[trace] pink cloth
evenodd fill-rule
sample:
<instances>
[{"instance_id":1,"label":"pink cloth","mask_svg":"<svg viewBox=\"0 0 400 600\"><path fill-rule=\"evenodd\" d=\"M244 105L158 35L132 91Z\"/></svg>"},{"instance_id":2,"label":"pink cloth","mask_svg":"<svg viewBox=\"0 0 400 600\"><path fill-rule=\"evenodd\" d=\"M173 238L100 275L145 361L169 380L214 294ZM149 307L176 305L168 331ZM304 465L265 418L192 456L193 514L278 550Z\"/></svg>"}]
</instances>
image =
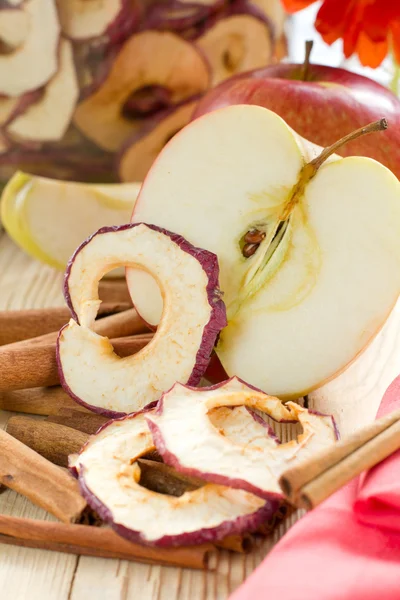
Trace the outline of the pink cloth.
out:
<instances>
[{"instance_id":1,"label":"pink cloth","mask_svg":"<svg viewBox=\"0 0 400 600\"><path fill-rule=\"evenodd\" d=\"M354 480L300 520L282 539L248 580L231 596L231 600L400 600L400 450L362 476ZM382 416L400 407L400 376L388 388L382 401L378 416Z\"/></svg>"}]
</instances>

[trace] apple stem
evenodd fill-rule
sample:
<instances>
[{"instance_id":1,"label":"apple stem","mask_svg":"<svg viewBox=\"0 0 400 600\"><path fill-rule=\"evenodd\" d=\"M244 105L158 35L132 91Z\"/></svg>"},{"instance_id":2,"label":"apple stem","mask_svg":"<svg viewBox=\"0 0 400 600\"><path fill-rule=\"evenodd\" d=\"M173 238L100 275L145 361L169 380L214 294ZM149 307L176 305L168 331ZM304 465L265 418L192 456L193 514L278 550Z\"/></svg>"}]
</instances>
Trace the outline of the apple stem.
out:
<instances>
[{"instance_id":1,"label":"apple stem","mask_svg":"<svg viewBox=\"0 0 400 600\"><path fill-rule=\"evenodd\" d=\"M302 66L301 78L303 81L307 81L308 79L311 52L313 47L314 42L311 40L307 40L305 43L305 57L304 62Z\"/></svg>"},{"instance_id":2,"label":"apple stem","mask_svg":"<svg viewBox=\"0 0 400 600\"><path fill-rule=\"evenodd\" d=\"M308 165L312 166L315 173L326 159L344 145L362 136L375 132L386 130L388 127L387 119L383 118L360 128L345 136L330 146L324 149L321 154L311 161Z\"/></svg>"},{"instance_id":3,"label":"apple stem","mask_svg":"<svg viewBox=\"0 0 400 600\"><path fill-rule=\"evenodd\" d=\"M285 221L289 216L303 194L306 186L315 175L323 163L333 154L345 144L362 136L375 132L386 130L388 127L387 119L383 118L360 128L345 136L330 146L324 149L318 156L308 163L304 165L300 173L299 179L293 188L291 197L280 217L280 221Z\"/></svg>"}]
</instances>

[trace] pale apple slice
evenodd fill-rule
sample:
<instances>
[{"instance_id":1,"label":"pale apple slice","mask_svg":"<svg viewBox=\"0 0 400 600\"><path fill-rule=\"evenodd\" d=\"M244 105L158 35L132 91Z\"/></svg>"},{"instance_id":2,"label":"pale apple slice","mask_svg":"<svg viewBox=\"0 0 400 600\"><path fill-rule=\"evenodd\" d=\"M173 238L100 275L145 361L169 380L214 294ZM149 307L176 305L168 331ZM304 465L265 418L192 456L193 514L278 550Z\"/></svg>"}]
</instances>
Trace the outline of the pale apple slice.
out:
<instances>
[{"instance_id":1,"label":"pale apple slice","mask_svg":"<svg viewBox=\"0 0 400 600\"><path fill-rule=\"evenodd\" d=\"M63 34L72 39L78 41L86 40L92 38L102 36L118 17L124 6L127 0L57 0L60 21Z\"/></svg>"},{"instance_id":2,"label":"pale apple slice","mask_svg":"<svg viewBox=\"0 0 400 600\"><path fill-rule=\"evenodd\" d=\"M30 27L30 20L27 11L11 8L10 9L4 8L5 9L0 8L0 47L7 52L12 52L26 41Z\"/></svg>"},{"instance_id":3,"label":"pale apple slice","mask_svg":"<svg viewBox=\"0 0 400 600\"><path fill-rule=\"evenodd\" d=\"M178 383L159 400L156 410L146 416L157 449L166 463L180 471L213 482L245 490L267 499L273 497L282 499L283 495L279 485L279 477L288 467L308 459L323 449L335 443L337 436L334 421L331 416L315 414L292 402L285 405L278 399L249 387L236 377L222 384L209 388L195 389ZM275 437L260 436L249 443L245 436L232 439L217 429L207 413L220 406L248 406L261 411L278 421L298 421L304 430L297 439L280 445Z\"/></svg>"},{"instance_id":4,"label":"pale apple slice","mask_svg":"<svg viewBox=\"0 0 400 600\"><path fill-rule=\"evenodd\" d=\"M147 124L145 131L135 135L132 139L127 142L125 149L122 150L119 162L119 172L121 180L125 182L143 180L154 161L167 142L179 131L190 122L191 118L199 101L188 101L171 110L162 118L155 118L153 122Z\"/></svg>"},{"instance_id":5,"label":"pale apple slice","mask_svg":"<svg viewBox=\"0 0 400 600\"><path fill-rule=\"evenodd\" d=\"M73 182L67 182L30 175L18 171L10 180L3 191L0 206L3 225L12 239L24 250L33 257L60 270L65 270L68 261L75 249L94 231L105 225L122 225L129 220L140 187L140 183L122 184L88 184Z\"/></svg>"},{"instance_id":6,"label":"pale apple slice","mask_svg":"<svg viewBox=\"0 0 400 600\"><path fill-rule=\"evenodd\" d=\"M239 72L251 70L269 64L273 53L273 40L270 25L252 15L240 14L230 16L217 21L212 27L196 40L196 44L204 53L210 63L212 75L212 85L215 85Z\"/></svg>"},{"instance_id":7,"label":"pale apple slice","mask_svg":"<svg viewBox=\"0 0 400 600\"><path fill-rule=\"evenodd\" d=\"M64 388L74 399L94 411L113 416L136 411L155 401L178 380L197 385L206 369L217 336L226 323L225 307L219 295L218 280L218 263L215 255L190 245L181 237L151 225L139 224L101 229L78 248L68 265L65 282L65 296L74 318L60 333L57 351L61 381ZM100 302L98 296L98 282L108 270L124 265L137 267L147 271L159 282L164 297L165 305L162 320L152 341L139 353L126 358L119 358L114 352L109 340L94 333L92 328Z\"/></svg>"},{"instance_id":8,"label":"pale apple slice","mask_svg":"<svg viewBox=\"0 0 400 600\"><path fill-rule=\"evenodd\" d=\"M396 302L400 291L400 183L385 167L368 158L331 156L325 164L303 166L321 150L302 139L276 114L261 107L238 105L215 111L193 121L169 142L155 162L144 182L133 215L133 221L148 221L178 232L191 242L217 254L221 271L221 285L228 314L228 327L222 332L216 351L228 376L237 375L257 387L283 398L298 398L337 375L360 354L382 327ZM153 326L157 324L162 303L154 281L137 272L128 271L128 280L133 301L142 317ZM244 239L254 229L261 237L261 243L248 246Z\"/></svg>"},{"instance_id":9,"label":"pale apple slice","mask_svg":"<svg viewBox=\"0 0 400 600\"><path fill-rule=\"evenodd\" d=\"M38 88L45 84L58 70L57 50L59 38L59 26L58 17L54 0L26 0L21 9L26 12L29 22L29 32L22 46L9 54L0 55L0 93L9 96L19 96L30 90Z\"/></svg>"},{"instance_id":10,"label":"pale apple slice","mask_svg":"<svg viewBox=\"0 0 400 600\"><path fill-rule=\"evenodd\" d=\"M87 443L73 462L73 471L77 473L81 490L89 505L120 535L133 541L156 546L190 545L219 540L231 534L254 530L273 515L279 506L277 502L263 500L249 493L218 485L208 484L178 497L151 491L140 485L140 468L137 459L155 448L145 418L150 412L143 411L107 424Z\"/></svg>"},{"instance_id":11,"label":"pale apple slice","mask_svg":"<svg viewBox=\"0 0 400 600\"><path fill-rule=\"evenodd\" d=\"M59 52L59 63L58 72L47 84L42 98L32 105L22 114L11 122L6 132L17 142L29 140L38 141L58 141L64 136L70 123L79 95L78 83L75 69L71 42L64 39L60 41Z\"/></svg>"},{"instance_id":12,"label":"pale apple slice","mask_svg":"<svg viewBox=\"0 0 400 600\"><path fill-rule=\"evenodd\" d=\"M192 44L169 32L146 31L132 36L124 45L116 58L106 79L95 92L80 103L75 111L74 123L85 135L103 149L115 151L134 133L140 130L144 124L143 119L128 119L123 110L124 104L134 92L151 85L162 86L171 91L171 103L176 104L196 94L203 92L208 88L210 75L207 63L199 50Z\"/></svg>"},{"instance_id":13,"label":"pale apple slice","mask_svg":"<svg viewBox=\"0 0 400 600\"><path fill-rule=\"evenodd\" d=\"M286 15L281 1L277 0L247 0L248 4L262 13L270 22L273 28L275 40L279 39L284 32L284 26Z\"/></svg>"}]
</instances>

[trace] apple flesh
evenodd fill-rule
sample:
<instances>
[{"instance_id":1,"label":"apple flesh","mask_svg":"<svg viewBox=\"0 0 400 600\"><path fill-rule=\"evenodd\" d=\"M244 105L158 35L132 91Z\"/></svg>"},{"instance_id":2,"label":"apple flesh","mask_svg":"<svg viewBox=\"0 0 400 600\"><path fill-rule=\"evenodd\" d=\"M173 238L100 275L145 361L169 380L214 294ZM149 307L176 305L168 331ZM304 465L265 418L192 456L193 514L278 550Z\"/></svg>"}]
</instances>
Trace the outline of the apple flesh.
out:
<instances>
[{"instance_id":1,"label":"apple flesh","mask_svg":"<svg viewBox=\"0 0 400 600\"><path fill-rule=\"evenodd\" d=\"M270 109L279 115L300 135L319 146L326 147L356 128L385 116L389 124L389 128L381 144L376 143L374 136L362 137L351 142L339 150L339 154L343 156L359 155L374 158L389 168L396 176L400 178L400 100L390 90L367 78L343 69L314 64L309 64L305 81L303 65L281 63L240 75L211 90L201 99L193 119L214 110L236 104L246 104L257 105Z\"/></svg>"},{"instance_id":2,"label":"apple flesh","mask_svg":"<svg viewBox=\"0 0 400 600\"><path fill-rule=\"evenodd\" d=\"M218 263L215 255L190 245L181 237L151 225L133 224L100 229L78 248L67 267L65 282L65 296L73 317L68 325L60 331L57 347L57 357L62 386L72 398L94 411L113 417L136 411L155 401L177 381L184 381L194 385L198 384L206 368L217 336L226 323L225 307L219 295L218 280ZM92 329L100 302L98 295L98 281L110 270L123 265L134 265L147 271L159 282L166 302L162 320L155 336L140 353L121 359L115 354L109 340L94 333Z\"/></svg>"},{"instance_id":3,"label":"apple flesh","mask_svg":"<svg viewBox=\"0 0 400 600\"><path fill-rule=\"evenodd\" d=\"M382 327L396 302L400 291L400 182L387 168L369 158L332 156L308 179L309 161L319 155L320 149L299 136L275 113L258 106L237 105L215 111L195 120L172 139L160 154L144 181L133 214L133 222L148 221L176 231L195 244L214 252L219 258L221 288L227 309L228 325L221 333L216 352L228 376L236 375L258 388L285 399L298 398L336 376L364 349ZM152 325L157 325L163 305L156 283L146 274L130 269L126 275L132 299L142 317ZM384 144L384 133L375 133L376 143ZM260 236L258 245L248 242L255 234Z\"/></svg>"}]
</instances>

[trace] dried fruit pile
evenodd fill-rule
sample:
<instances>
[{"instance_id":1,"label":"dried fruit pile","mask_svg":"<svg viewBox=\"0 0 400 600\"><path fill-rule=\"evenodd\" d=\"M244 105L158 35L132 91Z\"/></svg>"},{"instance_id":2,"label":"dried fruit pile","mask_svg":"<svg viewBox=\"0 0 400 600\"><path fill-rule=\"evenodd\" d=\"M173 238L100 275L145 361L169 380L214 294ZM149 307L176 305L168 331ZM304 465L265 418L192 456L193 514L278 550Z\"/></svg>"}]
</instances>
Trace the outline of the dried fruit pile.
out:
<instances>
[{"instance_id":1,"label":"dried fruit pile","mask_svg":"<svg viewBox=\"0 0 400 600\"><path fill-rule=\"evenodd\" d=\"M151 0L30 0L22 2L3 0L0 4L0 180L7 180L17 168L45 176L86 181L141 181L153 160L167 141L188 122L200 96L212 86L237 73L269 64L279 54L278 45L281 41L284 15L279 0L208 0L199 2Z\"/></svg>"},{"instance_id":2,"label":"dried fruit pile","mask_svg":"<svg viewBox=\"0 0 400 600\"><path fill-rule=\"evenodd\" d=\"M212 253L193 246L180 236L154 226L141 223L101 229L79 247L67 268L64 293L74 318L60 331L57 348L60 382L71 397L94 412L115 418L100 429L71 461L71 469L78 478L82 493L91 507L121 535L131 540L157 546L175 546L222 540L228 535L254 531L277 514L284 498L277 480L287 467L308 458L337 439L335 424L332 417L311 412L294 403L285 404L235 377L214 387L196 388L205 372L217 337L226 323L225 307L219 292L217 257ZM98 283L107 270L121 265L140 267L159 283L164 301L162 319L151 342L137 354L123 358L116 355L109 339L92 331L99 304ZM197 479L180 494L161 493L141 485L141 463L137 460L155 450L178 473ZM255 410L279 422L298 422L304 430L297 440L281 444L265 420Z\"/></svg>"}]
</instances>

